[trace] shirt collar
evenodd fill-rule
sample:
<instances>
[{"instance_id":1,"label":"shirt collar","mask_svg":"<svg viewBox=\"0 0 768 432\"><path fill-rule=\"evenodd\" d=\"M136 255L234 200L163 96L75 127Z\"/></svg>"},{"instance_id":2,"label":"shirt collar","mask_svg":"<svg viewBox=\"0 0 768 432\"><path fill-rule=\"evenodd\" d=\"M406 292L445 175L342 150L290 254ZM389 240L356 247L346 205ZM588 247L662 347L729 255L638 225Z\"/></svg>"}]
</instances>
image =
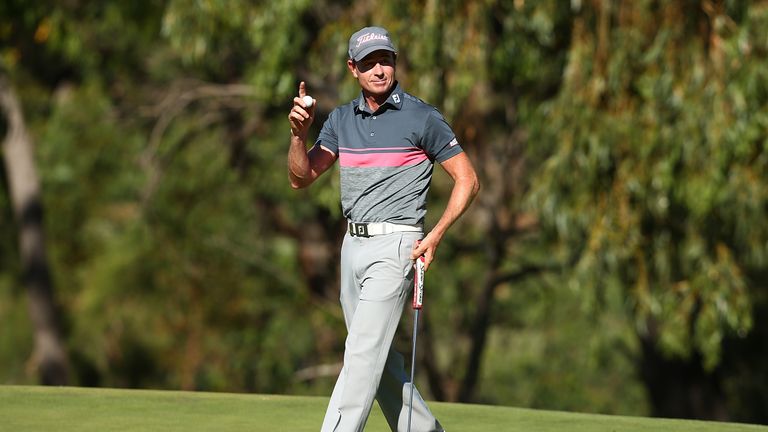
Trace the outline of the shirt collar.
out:
<instances>
[{"instance_id":1,"label":"shirt collar","mask_svg":"<svg viewBox=\"0 0 768 432\"><path fill-rule=\"evenodd\" d=\"M398 81L395 81L394 87L386 101L380 106L379 110L381 110L385 107L388 106L398 110L402 109L403 99L403 91ZM355 109L356 112L362 112L370 114L373 114L366 102L364 95L361 90L361 92L356 102Z\"/></svg>"}]
</instances>

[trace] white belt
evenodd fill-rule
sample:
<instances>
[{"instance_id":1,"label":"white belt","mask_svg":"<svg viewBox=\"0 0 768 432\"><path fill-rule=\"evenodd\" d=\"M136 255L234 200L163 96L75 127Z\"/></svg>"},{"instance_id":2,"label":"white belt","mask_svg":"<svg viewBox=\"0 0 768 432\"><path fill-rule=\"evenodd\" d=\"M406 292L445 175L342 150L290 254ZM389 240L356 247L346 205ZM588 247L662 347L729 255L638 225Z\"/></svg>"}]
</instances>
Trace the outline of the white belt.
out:
<instances>
[{"instance_id":1,"label":"white belt","mask_svg":"<svg viewBox=\"0 0 768 432\"><path fill-rule=\"evenodd\" d=\"M422 232L423 229L421 225L396 224L387 222L371 223L362 223L348 222L348 231L351 236L364 237L371 237L371 236L388 234L396 232Z\"/></svg>"}]
</instances>

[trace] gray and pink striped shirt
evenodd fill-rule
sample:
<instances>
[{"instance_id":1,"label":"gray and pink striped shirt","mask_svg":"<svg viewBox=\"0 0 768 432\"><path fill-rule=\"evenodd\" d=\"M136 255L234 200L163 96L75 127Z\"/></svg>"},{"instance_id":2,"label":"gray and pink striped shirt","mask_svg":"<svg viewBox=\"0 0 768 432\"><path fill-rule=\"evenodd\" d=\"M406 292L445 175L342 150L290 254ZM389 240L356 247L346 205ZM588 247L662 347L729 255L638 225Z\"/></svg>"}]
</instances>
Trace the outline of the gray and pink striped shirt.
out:
<instances>
[{"instance_id":1,"label":"gray and pink striped shirt","mask_svg":"<svg viewBox=\"0 0 768 432\"><path fill-rule=\"evenodd\" d=\"M432 176L433 162L441 163L463 151L450 127L436 108L407 93L397 83L386 102L374 113L368 107L362 94L356 99L335 109L325 122L315 144L337 155L339 160L341 181L341 200L343 215L352 222L387 222L403 224L423 224L426 213L427 196Z\"/></svg>"}]
</instances>

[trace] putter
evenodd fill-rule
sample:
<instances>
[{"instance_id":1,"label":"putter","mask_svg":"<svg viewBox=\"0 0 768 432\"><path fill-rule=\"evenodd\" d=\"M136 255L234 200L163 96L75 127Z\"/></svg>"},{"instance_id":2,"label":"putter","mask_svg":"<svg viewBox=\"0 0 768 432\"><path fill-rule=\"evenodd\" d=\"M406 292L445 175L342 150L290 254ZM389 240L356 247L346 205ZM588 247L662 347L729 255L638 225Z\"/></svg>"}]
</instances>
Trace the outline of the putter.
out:
<instances>
[{"instance_id":1,"label":"putter","mask_svg":"<svg viewBox=\"0 0 768 432\"><path fill-rule=\"evenodd\" d=\"M408 424L407 431L411 432L411 424L413 404L415 368L416 356L416 345L418 329L418 323L419 313L422 308L423 304L424 276L425 270L425 257L422 255L416 259L415 265L414 288L412 306L414 310L414 315L413 342L410 381L411 385L410 390L410 396L408 418Z\"/></svg>"}]
</instances>

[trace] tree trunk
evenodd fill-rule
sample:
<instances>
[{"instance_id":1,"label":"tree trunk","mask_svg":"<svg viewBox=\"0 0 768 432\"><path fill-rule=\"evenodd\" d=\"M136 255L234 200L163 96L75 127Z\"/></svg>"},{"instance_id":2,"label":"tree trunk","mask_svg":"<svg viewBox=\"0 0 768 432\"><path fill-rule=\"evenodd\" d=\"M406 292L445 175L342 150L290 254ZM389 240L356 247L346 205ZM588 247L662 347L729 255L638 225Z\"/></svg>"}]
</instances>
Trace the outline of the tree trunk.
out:
<instances>
[{"instance_id":1,"label":"tree trunk","mask_svg":"<svg viewBox=\"0 0 768 432\"><path fill-rule=\"evenodd\" d=\"M652 415L656 417L697 419L722 421L729 420L725 400L720 371L716 369L710 372L704 370L701 356L697 353L686 359L670 358L661 353L652 337L641 337L642 354L640 366L640 375L648 392Z\"/></svg>"},{"instance_id":2,"label":"tree trunk","mask_svg":"<svg viewBox=\"0 0 768 432\"><path fill-rule=\"evenodd\" d=\"M42 384L47 385L65 385L68 381L68 361L62 341L55 303L54 294L46 253L43 224L43 209L40 197L40 185L34 162L32 143L26 128L20 104L7 76L0 74L0 108L6 119L7 132L2 145L13 211L17 221L19 233L19 246L22 269L23 283L28 294L29 310L34 332L34 350L30 362L31 367L36 371Z\"/></svg>"}]
</instances>

